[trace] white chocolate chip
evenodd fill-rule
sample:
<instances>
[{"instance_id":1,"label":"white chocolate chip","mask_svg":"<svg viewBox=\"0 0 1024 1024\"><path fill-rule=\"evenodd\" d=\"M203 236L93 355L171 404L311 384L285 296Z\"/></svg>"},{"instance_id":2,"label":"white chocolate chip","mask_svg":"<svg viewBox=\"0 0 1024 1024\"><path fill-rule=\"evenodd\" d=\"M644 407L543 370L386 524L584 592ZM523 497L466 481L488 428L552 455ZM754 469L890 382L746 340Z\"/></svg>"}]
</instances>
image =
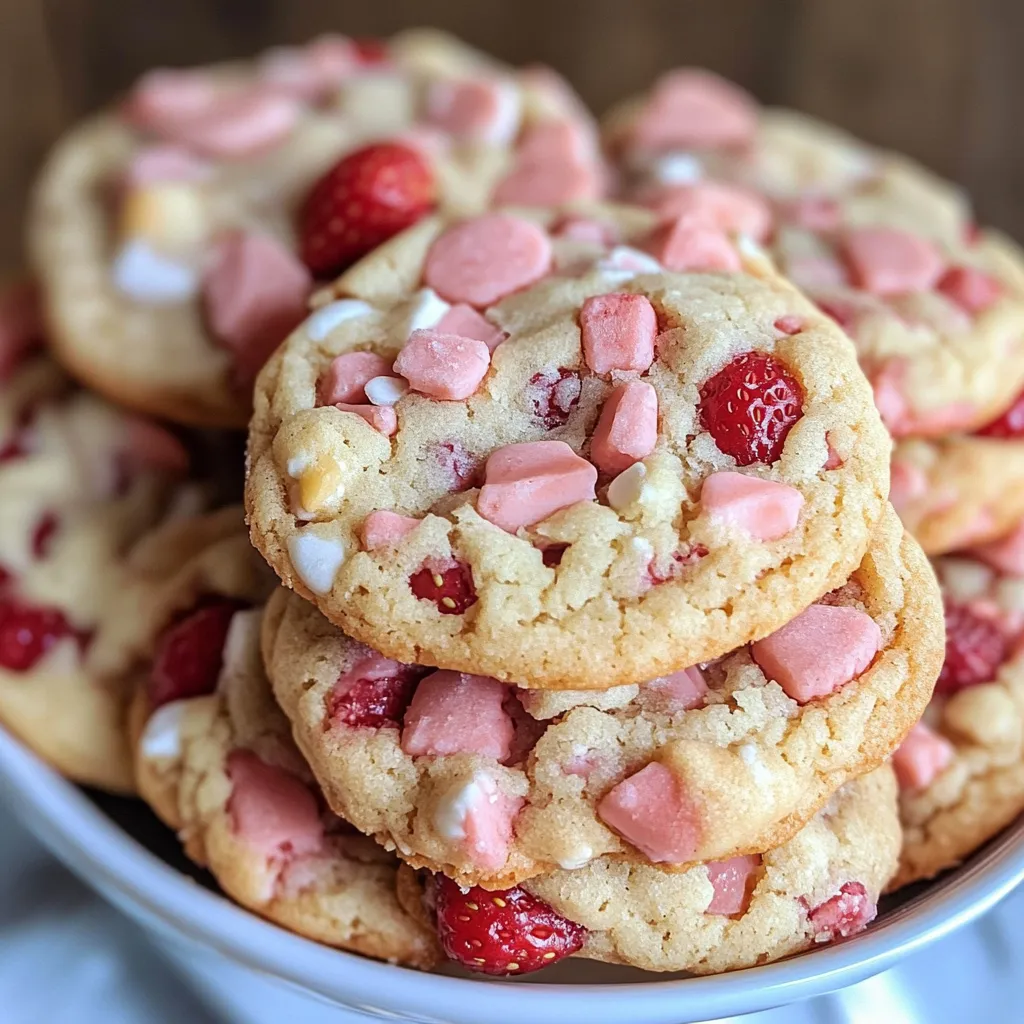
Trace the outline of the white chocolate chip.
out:
<instances>
[{"instance_id":1,"label":"white chocolate chip","mask_svg":"<svg viewBox=\"0 0 1024 1024\"><path fill-rule=\"evenodd\" d=\"M449 840L461 840L466 838L465 821L471 809L484 797L491 803L498 801L497 785L492 777L481 771L476 771L468 783L452 787L439 799L434 815L434 826L440 834Z\"/></svg>"},{"instance_id":2,"label":"white chocolate chip","mask_svg":"<svg viewBox=\"0 0 1024 1024\"><path fill-rule=\"evenodd\" d=\"M521 120L522 106L520 93L515 83L506 80L498 83L498 102L495 116L482 136L482 141L495 145L504 145L510 143L518 132Z\"/></svg>"},{"instance_id":3,"label":"white chocolate chip","mask_svg":"<svg viewBox=\"0 0 1024 1024\"><path fill-rule=\"evenodd\" d=\"M373 378L365 385L364 392L370 403L376 406L394 406L409 390L409 383L403 378L385 375Z\"/></svg>"},{"instance_id":4,"label":"white chocolate chip","mask_svg":"<svg viewBox=\"0 0 1024 1024\"><path fill-rule=\"evenodd\" d=\"M345 561L346 554L344 545L336 540L319 536L313 533L307 528L300 531L290 537L287 544L290 558L297 574L304 584L316 594L325 594L331 591L338 570Z\"/></svg>"},{"instance_id":5,"label":"white chocolate chip","mask_svg":"<svg viewBox=\"0 0 1024 1024\"><path fill-rule=\"evenodd\" d=\"M770 785L772 781L772 775L765 765L757 748L752 743L746 742L737 747L737 751L741 759L750 769L755 783L760 787Z\"/></svg>"},{"instance_id":6,"label":"white chocolate chip","mask_svg":"<svg viewBox=\"0 0 1024 1024\"><path fill-rule=\"evenodd\" d=\"M593 857L593 850L588 844L582 844L573 852L572 856L566 856L559 860L559 866L565 870L576 870L585 866Z\"/></svg>"},{"instance_id":7,"label":"white chocolate chip","mask_svg":"<svg viewBox=\"0 0 1024 1024\"><path fill-rule=\"evenodd\" d=\"M449 304L439 297L433 289L427 288L422 288L415 294L410 302L410 307L402 324L400 342L404 344L413 331L434 328L451 308Z\"/></svg>"},{"instance_id":8,"label":"white chocolate chip","mask_svg":"<svg viewBox=\"0 0 1024 1024\"><path fill-rule=\"evenodd\" d=\"M963 602L984 596L991 586L995 574L989 567L971 559L947 558L941 564L941 580L950 596L956 601Z\"/></svg>"},{"instance_id":9,"label":"white chocolate chip","mask_svg":"<svg viewBox=\"0 0 1024 1024\"><path fill-rule=\"evenodd\" d=\"M374 311L374 307L364 301L355 299L341 299L329 303L319 308L306 319L304 326L306 333L310 339L316 342L323 341L341 323L368 315Z\"/></svg>"},{"instance_id":10,"label":"white chocolate chip","mask_svg":"<svg viewBox=\"0 0 1024 1024\"><path fill-rule=\"evenodd\" d=\"M735 239L736 248L747 268L770 273L774 268L774 264L765 249L758 244L755 240L745 233L739 233Z\"/></svg>"},{"instance_id":11,"label":"white chocolate chip","mask_svg":"<svg viewBox=\"0 0 1024 1024\"><path fill-rule=\"evenodd\" d=\"M607 495L609 505L616 511L621 511L639 500L642 493L647 473L646 467L642 462L638 462L616 476L608 486Z\"/></svg>"},{"instance_id":12,"label":"white chocolate chip","mask_svg":"<svg viewBox=\"0 0 1024 1024\"><path fill-rule=\"evenodd\" d=\"M149 718L140 737L139 746L143 758L148 761L176 759L181 756L181 726L189 701L179 700L160 706Z\"/></svg>"},{"instance_id":13,"label":"white chocolate chip","mask_svg":"<svg viewBox=\"0 0 1024 1024\"><path fill-rule=\"evenodd\" d=\"M163 256L142 239L133 239L124 244L115 258L112 269L112 276L115 287L123 294L134 300L156 304L181 302L193 298L199 291L199 275L195 268Z\"/></svg>"},{"instance_id":14,"label":"white chocolate chip","mask_svg":"<svg viewBox=\"0 0 1024 1024\"><path fill-rule=\"evenodd\" d=\"M667 185L683 185L695 183L703 177L703 168L698 158L691 153L685 152L670 152L655 159L650 168L650 176L659 183Z\"/></svg>"},{"instance_id":15,"label":"white chocolate chip","mask_svg":"<svg viewBox=\"0 0 1024 1024\"><path fill-rule=\"evenodd\" d=\"M606 255L597 261L595 267L604 276L617 283L624 283L643 273L660 273L664 267L650 254L629 246L616 245Z\"/></svg>"},{"instance_id":16,"label":"white chocolate chip","mask_svg":"<svg viewBox=\"0 0 1024 1024\"><path fill-rule=\"evenodd\" d=\"M300 478L305 471L309 468L311 461L307 455L299 455L289 459L286 467L288 475L296 479Z\"/></svg>"}]
</instances>

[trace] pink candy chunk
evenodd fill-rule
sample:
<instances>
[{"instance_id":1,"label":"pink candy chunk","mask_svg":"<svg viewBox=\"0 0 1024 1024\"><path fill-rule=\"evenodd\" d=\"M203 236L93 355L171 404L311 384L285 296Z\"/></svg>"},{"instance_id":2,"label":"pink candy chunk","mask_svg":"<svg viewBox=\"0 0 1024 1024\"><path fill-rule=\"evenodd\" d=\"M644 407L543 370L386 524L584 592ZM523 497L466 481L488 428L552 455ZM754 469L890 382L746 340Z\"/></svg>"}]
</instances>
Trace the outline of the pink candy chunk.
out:
<instances>
[{"instance_id":1,"label":"pink candy chunk","mask_svg":"<svg viewBox=\"0 0 1024 1024\"><path fill-rule=\"evenodd\" d=\"M497 206L557 206L600 198L603 180L600 168L596 163L582 163L523 164L517 165L498 183L491 201Z\"/></svg>"},{"instance_id":2,"label":"pink candy chunk","mask_svg":"<svg viewBox=\"0 0 1024 1024\"><path fill-rule=\"evenodd\" d=\"M533 284L547 274L551 265L552 253L550 240L542 228L528 221L504 213L491 213L468 220L448 230L435 241L429 250L424 268L424 282L449 303L465 303L478 308L490 306L507 295Z\"/></svg>"},{"instance_id":3,"label":"pink candy chunk","mask_svg":"<svg viewBox=\"0 0 1024 1024\"><path fill-rule=\"evenodd\" d=\"M650 454L656 445L658 428L658 399L654 386L642 381L631 381L614 389L606 401L592 436L590 457L602 473L617 474Z\"/></svg>"},{"instance_id":4,"label":"pink candy chunk","mask_svg":"<svg viewBox=\"0 0 1024 1024\"><path fill-rule=\"evenodd\" d=\"M374 353L361 351L345 353L334 358L320 382L320 404L324 405L362 403L366 401L365 386L373 378L390 374L392 366L390 361Z\"/></svg>"},{"instance_id":5,"label":"pink candy chunk","mask_svg":"<svg viewBox=\"0 0 1024 1024\"><path fill-rule=\"evenodd\" d=\"M642 684L641 690L644 706L668 715L704 706L708 687L699 667L694 666L665 676L659 677Z\"/></svg>"},{"instance_id":6,"label":"pink candy chunk","mask_svg":"<svg viewBox=\"0 0 1024 1024\"><path fill-rule=\"evenodd\" d=\"M477 500L477 509L480 515L509 533L540 522L559 510L580 502L594 500L597 468L574 453L569 445L561 441L540 441L508 445L495 451L488 457L485 469L485 481Z\"/></svg>"},{"instance_id":7,"label":"pink candy chunk","mask_svg":"<svg viewBox=\"0 0 1024 1024\"><path fill-rule=\"evenodd\" d=\"M654 308L645 296L634 294L612 294L590 297L583 303L580 314L580 321L584 359L594 373L604 374L617 370L647 371L654 359L654 340L657 333L657 318Z\"/></svg>"},{"instance_id":8,"label":"pink candy chunk","mask_svg":"<svg viewBox=\"0 0 1024 1024\"><path fill-rule=\"evenodd\" d=\"M864 930L877 914L877 907L861 882L846 882L837 894L809 912L809 920L814 932L814 941L820 943L831 942L841 938L848 938Z\"/></svg>"},{"instance_id":9,"label":"pink candy chunk","mask_svg":"<svg viewBox=\"0 0 1024 1024\"><path fill-rule=\"evenodd\" d=\"M969 553L1003 574L1014 576L1024 576L1024 522L1020 522L1010 533L993 541L973 547Z\"/></svg>"},{"instance_id":10,"label":"pink candy chunk","mask_svg":"<svg viewBox=\"0 0 1024 1024\"><path fill-rule=\"evenodd\" d=\"M485 141L500 141L514 133L518 119L518 105L510 84L493 78L440 79L430 84L426 97L426 120L430 125L458 138Z\"/></svg>"},{"instance_id":11,"label":"pink candy chunk","mask_svg":"<svg viewBox=\"0 0 1024 1024\"><path fill-rule=\"evenodd\" d=\"M841 226L841 212L838 202L834 199L822 196L804 196L779 204L779 213L782 219L814 232L825 233L834 231Z\"/></svg>"},{"instance_id":12,"label":"pink candy chunk","mask_svg":"<svg viewBox=\"0 0 1024 1024\"><path fill-rule=\"evenodd\" d=\"M267 764L250 751L239 749L232 752L227 759L227 772L233 786L227 809L238 838L267 858L290 858L318 852L323 842L323 829L316 799L310 790L298 779L282 769Z\"/></svg>"},{"instance_id":13,"label":"pink candy chunk","mask_svg":"<svg viewBox=\"0 0 1024 1024\"><path fill-rule=\"evenodd\" d=\"M521 798L509 797L499 790L492 779L478 779L476 791L466 811L463 821L465 844L475 864L483 870L496 871L503 867L508 857L512 839L514 819L525 802Z\"/></svg>"},{"instance_id":14,"label":"pink candy chunk","mask_svg":"<svg viewBox=\"0 0 1024 1024\"><path fill-rule=\"evenodd\" d=\"M668 186L657 189L645 199L645 204L656 210L662 220L677 220L684 218L694 224L699 223L729 234L739 233L747 235L759 242L765 241L771 233L773 222L772 210L768 203L756 193L740 187L718 182L701 182L696 184Z\"/></svg>"},{"instance_id":15,"label":"pink candy chunk","mask_svg":"<svg viewBox=\"0 0 1024 1024\"><path fill-rule=\"evenodd\" d=\"M265 86L280 93L303 101L315 103L324 99L358 68L358 59L355 46L346 36L324 35L302 48L290 47L274 51L261 61L260 77Z\"/></svg>"},{"instance_id":16,"label":"pink candy chunk","mask_svg":"<svg viewBox=\"0 0 1024 1024\"><path fill-rule=\"evenodd\" d=\"M890 491L889 498L894 507L898 510L904 509L910 503L924 496L928 490L928 483L927 476L921 468L913 463L898 459L893 459L890 468Z\"/></svg>"},{"instance_id":17,"label":"pink candy chunk","mask_svg":"<svg viewBox=\"0 0 1024 1024\"><path fill-rule=\"evenodd\" d=\"M884 227L864 227L850 230L843 241L843 254L849 266L853 282L856 286L874 294L885 295L927 291L933 288L940 278L945 268L943 257L935 245L923 238L897 229Z\"/></svg>"},{"instance_id":18,"label":"pink candy chunk","mask_svg":"<svg viewBox=\"0 0 1024 1024\"><path fill-rule=\"evenodd\" d=\"M444 400L464 400L475 393L486 374L490 363L490 352L485 342L452 334L443 333L435 329L413 331L394 364L394 371L406 378L413 389L434 398Z\"/></svg>"},{"instance_id":19,"label":"pink candy chunk","mask_svg":"<svg viewBox=\"0 0 1024 1024\"><path fill-rule=\"evenodd\" d=\"M1002 283L993 276L975 268L967 266L952 267L941 277L936 289L973 315L983 312L995 303L1002 296L1004 289Z\"/></svg>"},{"instance_id":20,"label":"pink candy chunk","mask_svg":"<svg viewBox=\"0 0 1024 1024\"><path fill-rule=\"evenodd\" d=\"M950 742L923 723L916 723L892 757L892 763L900 788L908 790L921 790L930 785L952 760L954 749Z\"/></svg>"},{"instance_id":21,"label":"pink candy chunk","mask_svg":"<svg viewBox=\"0 0 1024 1024\"><path fill-rule=\"evenodd\" d=\"M755 873L761 865L761 857L756 855L748 855L735 857L724 861L707 862L705 866L715 892L705 913L728 916L743 914L749 906L751 890Z\"/></svg>"},{"instance_id":22,"label":"pink candy chunk","mask_svg":"<svg viewBox=\"0 0 1024 1024\"><path fill-rule=\"evenodd\" d=\"M364 549L370 551L397 546L410 532L417 528L421 520L385 510L378 510L369 514L363 522L361 529L361 538Z\"/></svg>"},{"instance_id":23,"label":"pink candy chunk","mask_svg":"<svg viewBox=\"0 0 1024 1024\"><path fill-rule=\"evenodd\" d=\"M475 753L501 761L508 757L514 736L513 720L503 707L509 688L492 678L442 670L432 673L421 681L405 714L401 740L402 751L412 756L439 756L463 753Z\"/></svg>"},{"instance_id":24,"label":"pink candy chunk","mask_svg":"<svg viewBox=\"0 0 1024 1024\"><path fill-rule=\"evenodd\" d=\"M130 187L135 187L166 182L189 182L201 180L209 176L212 169L208 162L195 156L183 147L169 144L145 147L134 154L124 174L124 183Z\"/></svg>"},{"instance_id":25,"label":"pink candy chunk","mask_svg":"<svg viewBox=\"0 0 1024 1024\"><path fill-rule=\"evenodd\" d=\"M591 243L607 247L614 245L619 239L619 235L614 225L607 222L580 216L568 216L558 223L554 231L558 237L580 242Z\"/></svg>"},{"instance_id":26,"label":"pink candy chunk","mask_svg":"<svg viewBox=\"0 0 1024 1024\"><path fill-rule=\"evenodd\" d=\"M200 117L207 113L223 94L223 87L208 73L196 70L156 69L141 76L122 106L121 111L123 117L135 126L162 135L167 128L175 126L184 119Z\"/></svg>"},{"instance_id":27,"label":"pink candy chunk","mask_svg":"<svg viewBox=\"0 0 1024 1024\"><path fill-rule=\"evenodd\" d=\"M487 320L475 309L465 303L452 305L437 324L436 329L439 333L455 335L483 342L491 353L503 341L507 338L507 334L498 327Z\"/></svg>"},{"instance_id":28,"label":"pink candy chunk","mask_svg":"<svg viewBox=\"0 0 1024 1024\"><path fill-rule=\"evenodd\" d=\"M890 361L871 377L875 404L884 424L894 438L910 436L938 436L967 428L976 420L977 409L967 402L956 402L923 412L912 409L905 394L904 367L899 361Z\"/></svg>"},{"instance_id":29,"label":"pink candy chunk","mask_svg":"<svg viewBox=\"0 0 1024 1024\"><path fill-rule=\"evenodd\" d=\"M209 112L199 117L182 119L179 123L166 125L163 134L171 141L176 142L204 156L229 160L240 160L263 153L283 142L291 133L298 121L300 109L297 103L288 97L266 92L246 92L218 101Z\"/></svg>"},{"instance_id":30,"label":"pink candy chunk","mask_svg":"<svg viewBox=\"0 0 1024 1024\"><path fill-rule=\"evenodd\" d=\"M756 540L773 541L787 535L797 524L804 501L801 492L791 486L731 471L722 471L710 475L703 483L701 494L701 505L711 519L739 528Z\"/></svg>"},{"instance_id":31,"label":"pink candy chunk","mask_svg":"<svg viewBox=\"0 0 1024 1024\"><path fill-rule=\"evenodd\" d=\"M738 272L742 265L738 252L730 239L722 230L701 222L684 217L657 228L644 247L667 269L676 272Z\"/></svg>"},{"instance_id":32,"label":"pink candy chunk","mask_svg":"<svg viewBox=\"0 0 1024 1024\"><path fill-rule=\"evenodd\" d=\"M393 407L387 406L378 407L371 404L358 404L336 403L336 408L343 412L352 413L361 417L373 428L388 437L393 436L397 430L397 414Z\"/></svg>"},{"instance_id":33,"label":"pink candy chunk","mask_svg":"<svg viewBox=\"0 0 1024 1024\"><path fill-rule=\"evenodd\" d=\"M233 231L222 237L216 246L203 277L203 298L207 320L215 337L233 356L239 382L250 384L274 350L306 315L306 300L312 286L309 272L297 258L273 238L253 232Z\"/></svg>"},{"instance_id":34,"label":"pink candy chunk","mask_svg":"<svg viewBox=\"0 0 1024 1024\"><path fill-rule=\"evenodd\" d=\"M693 859L699 845L701 830L700 814L696 805L683 790L681 783L669 768L658 762L653 762L618 784L603 797L597 808L599 817L655 863L682 863Z\"/></svg>"},{"instance_id":35,"label":"pink candy chunk","mask_svg":"<svg viewBox=\"0 0 1024 1024\"><path fill-rule=\"evenodd\" d=\"M752 657L768 678L777 682L788 696L800 703L830 694L859 675L870 665L882 642L880 628L866 613L851 607L814 604L785 626L751 646Z\"/></svg>"}]
</instances>

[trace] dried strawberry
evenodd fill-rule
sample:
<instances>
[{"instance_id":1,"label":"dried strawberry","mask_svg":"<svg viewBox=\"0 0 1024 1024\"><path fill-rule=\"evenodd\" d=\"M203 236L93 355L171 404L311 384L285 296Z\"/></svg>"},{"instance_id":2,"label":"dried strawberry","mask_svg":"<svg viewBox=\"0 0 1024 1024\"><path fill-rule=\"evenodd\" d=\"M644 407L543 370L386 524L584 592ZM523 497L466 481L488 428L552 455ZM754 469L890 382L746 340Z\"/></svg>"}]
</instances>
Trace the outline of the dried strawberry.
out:
<instances>
[{"instance_id":1,"label":"dried strawberry","mask_svg":"<svg viewBox=\"0 0 1024 1024\"><path fill-rule=\"evenodd\" d=\"M531 404L534 416L549 430L562 426L566 423L581 394L581 386L579 374L567 368L545 370L534 374L527 385L527 396Z\"/></svg>"},{"instance_id":2,"label":"dried strawberry","mask_svg":"<svg viewBox=\"0 0 1024 1024\"><path fill-rule=\"evenodd\" d=\"M224 644L232 617L243 605L237 601L219 599L212 603L207 603L170 626L159 639L151 672L148 681L147 692L153 709L172 701L213 693L216 686L222 665Z\"/></svg>"},{"instance_id":3,"label":"dried strawberry","mask_svg":"<svg viewBox=\"0 0 1024 1024\"><path fill-rule=\"evenodd\" d=\"M58 528L58 521L54 513L47 513L38 521L32 536L32 551L34 558L39 559L46 557L49 552L50 546Z\"/></svg>"},{"instance_id":4,"label":"dried strawberry","mask_svg":"<svg viewBox=\"0 0 1024 1024\"><path fill-rule=\"evenodd\" d=\"M550 965L580 950L588 934L583 927L560 916L547 904L518 887L503 891L488 891L475 886L465 892L454 882L439 874L436 878L436 909L439 940L447 956L470 970L499 976L524 974Z\"/></svg>"},{"instance_id":5,"label":"dried strawberry","mask_svg":"<svg viewBox=\"0 0 1024 1024\"><path fill-rule=\"evenodd\" d=\"M945 660L936 685L936 692L951 693L970 686L992 681L1008 654L1008 640L996 623L975 613L966 606L948 603L945 608L946 642Z\"/></svg>"},{"instance_id":6,"label":"dried strawberry","mask_svg":"<svg viewBox=\"0 0 1024 1024\"><path fill-rule=\"evenodd\" d=\"M778 460L789 431L802 414L803 391L781 362L762 352L747 352L735 358L705 383L700 392L699 414L702 425L711 434L720 450L734 458L738 465L745 466L755 462L771 464Z\"/></svg>"},{"instance_id":7,"label":"dried strawberry","mask_svg":"<svg viewBox=\"0 0 1024 1024\"><path fill-rule=\"evenodd\" d=\"M417 222L434 207L436 194L433 173L424 158L413 148L392 143L379 143L360 149L343 158L314 185L301 212L299 229L301 258L313 273L322 277L332 276L396 234Z\"/></svg>"},{"instance_id":8,"label":"dried strawberry","mask_svg":"<svg viewBox=\"0 0 1024 1024\"><path fill-rule=\"evenodd\" d=\"M480 468L480 460L456 440L430 444L429 449L444 477L446 486L452 491L460 491L475 485Z\"/></svg>"},{"instance_id":9,"label":"dried strawberry","mask_svg":"<svg viewBox=\"0 0 1024 1024\"><path fill-rule=\"evenodd\" d=\"M967 266L955 266L946 271L936 286L936 289L971 314L979 314L995 303L1003 294L1004 288L1001 282L993 276L975 268Z\"/></svg>"},{"instance_id":10,"label":"dried strawberry","mask_svg":"<svg viewBox=\"0 0 1024 1024\"><path fill-rule=\"evenodd\" d=\"M462 614L477 601L477 597L470 567L464 563L458 562L444 568L438 568L425 565L409 578L409 585L416 598L433 601L441 614Z\"/></svg>"},{"instance_id":11,"label":"dried strawberry","mask_svg":"<svg viewBox=\"0 0 1024 1024\"><path fill-rule=\"evenodd\" d=\"M975 432L979 436L1012 439L1024 437L1024 390L1016 398L1011 406L999 417Z\"/></svg>"},{"instance_id":12,"label":"dried strawberry","mask_svg":"<svg viewBox=\"0 0 1024 1024\"><path fill-rule=\"evenodd\" d=\"M823 943L848 938L864 930L876 915L877 908L863 884L855 881L845 883L836 895L809 911L809 919L814 931L814 942Z\"/></svg>"},{"instance_id":13,"label":"dried strawberry","mask_svg":"<svg viewBox=\"0 0 1024 1024\"><path fill-rule=\"evenodd\" d=\"M360 37L352 40L354 49L359 62L364 65L373 65L387 62L389 58L387 43L383 40L371 37Z\"/></svg>"},{"instance_id":14,"label":"dried strawberry","mask_svg":"<svg viewBox=\"0 0 1024 1024\"><path fill-rule=\"evenodd\" d=\"M561 562L565 552L571 546L567 543L552 543L544 546L541 550L543 564L548 567L557 567Z\"/></svg>"},{"instance_id":15,"label":"dried strawberry","mask_svg":"<svg viewBox=\"0 0 1024 1024\"><path fill-rule=\"evenodd\" d=\"M86 637L71 626L62 611L54 608L30 606L11 599L0 600L0 667L10 671L21 672L29 671L61 638L72 637L84 644Z\"/></svg>"},{"instance_id":16,"label":"dried strawberry","mask_svg":"<svg viewBox=\"0 0 1024 1024\"><path fill-rule=\"evenodd\" d=\"M349 684L340 692L332 691L327 698L327 713L331 724L376 728L398 727L411 700L417 684L424 673L409 666L409 671L402 671L393 676L378 678L363 678Z\"/></svg>"}]
</instances>

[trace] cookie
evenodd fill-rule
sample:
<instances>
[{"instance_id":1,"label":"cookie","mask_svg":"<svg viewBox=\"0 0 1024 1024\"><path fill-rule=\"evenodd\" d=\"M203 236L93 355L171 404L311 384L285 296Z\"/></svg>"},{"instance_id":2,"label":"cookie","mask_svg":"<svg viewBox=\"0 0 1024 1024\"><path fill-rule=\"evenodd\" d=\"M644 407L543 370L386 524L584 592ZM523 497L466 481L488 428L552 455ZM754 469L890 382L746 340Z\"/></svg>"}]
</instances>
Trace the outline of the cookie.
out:
<instances>
[{"instance_id":1,"label":"cookie","mask_svg":"<svg viewBox=\"0 0 1024 1024\"><path fill-rule=\"evenodd\" d=\"M948 556L935 562L945 599L947 636L946 658L931 705L892 759L901 787L900 802L904 836L900 868L892 888L933 876L961 862L1024 811L1024 625L1024 533L1020 529L1007 542L980 547L970 556Z\"/></svg>"},{"instance_id":2,"label":"cookie","mask_svg":"<svg viewBox=\"0 0 1024 1024\"><path fill-rule=\"evenodd\" d=\"M709 974L755 966L858 934L875 918L878 896L897 865L900 836L893 771L886 766L844 786L802 830L784 845L759 856L694 866L681 874L669 874L652 867L601 858L577 870L560 870L500 894L474 888L465 893L442 875L416 885L404 872L399 890L405 904L436 925L445 953L470 969L498 975L519 974L546 966L567 954L654 971L682 971Z\"/></svg>"},{"instance_id":3,"label":"cookie","mask_svg":"<svg viewBox=\"0 0 1024 1024\"><path fill-rule=\"evenodd\" d=\"M203 646L201 657L216 692L179 698L154 710L141 688L136 759L140 794L180 836L190 859L211 872L225 892L243 906L296 933L333 946L396 963L423 968L433 966L440 957L432 934L400 908L396 895L397 860L322 808L308 771L290 740L288 723L275 704L261 666L259 647L260 609L234 610L219 633L223 647ZM236 518L233 538L246 542Z\"/></svg>"},{"instance_id":4,"label":"cookie","mask_svg":"<svg viewBox=\"0 0 1024 1024\"><path fill-rule=\"evenodd\" d=\"M742 253L722 233L653 230L650 218L622 208L544 222L501 212L452 223L427 220L388 243L340 278L328 302L288 338L260 375L250 433L246 500L253 541L281 577L351 636L398 660L484 674L529 687L579 690L634 683L708 660L773 631L851 575L863 554L887 493L889 444L848 341L747 246Z\"/></svg>"},{"instance_id":5,"label":"cookie","mask_svg":"<svg viewBox=\"0 0 1024 1024\"><path fill-rule=\"evenodd\" d=\"M80 782L124 793L132 789L131 763L123 730L130 654L123 639L121 618L112 612L113 601L125 582L125 551L146 529L202 500L194 486L184 482L189 458L179 439L158 425L115 409L100 399L76 388L50 360L29 351L38 333L24 295L13 307L10 293L0 299L0 723L67 776Z\"/></svg>"},{"instance_id":6,"label":"cookie","mask_svg":"<svg viewBox=\"0 0 1024 1024\"><path fill-rule=\"evenodd\" d=\"M701 862L760 852L787 841L845 781L877 766L893 751L925 709L942 659L942 620L937 588L925 558L891 511L884 517L863 563L844 586L765 639L706 665L644 683L595 693L515 690L490 678L396 663L349 639L300 598L281 589L270 599L264 625L265 664L279 701L332 809L412 865L443 873L463 884L499 889L556 869L579 868L601 856L676 870Z\"/></svg>"},{"instance_id":7,"label":"cookie","mask_svg":"<svg viewBox=\"0 0 1024 1024\"><path fill-rule=\"evenodd\" d=\"M647 96L611 113L605 127L606 140L632 175L626 192L668 217L686 217L745 232L769 244L781 270L841 325L854 340L864 369L873 383L880 411L893 436L938 436L954 430L971 430L1002 412L1024 384L1024 261L1015 245L993 232L977 230L965 196L907 159L874 150L836 130L791 112L763 111L740 89L705 72L684 69L663 75Z\"/></svg>"},{"instance_id":8,"label":"cookie","mask_svg":"<svg viewBox=\"0 0 1024 1024\"><path fill-rule=\"evenodd\" d=\"M439 33L409 33L389 43L359 43L337 36L267 52L253 62L146 74L117 108L86 121L59 143L40 176L29 219L30 250L42 283L57 356L78 378L121 404L178 422L243 428L250 414L253 378L275 345L303 318L315 277L346 263L437 206L474 211L492 202L557 202L596 196L605 186L595 131L572 92L552 71L512 72ZM349 158L317 183L347 153Z\"/></svg>"}]
</instances>

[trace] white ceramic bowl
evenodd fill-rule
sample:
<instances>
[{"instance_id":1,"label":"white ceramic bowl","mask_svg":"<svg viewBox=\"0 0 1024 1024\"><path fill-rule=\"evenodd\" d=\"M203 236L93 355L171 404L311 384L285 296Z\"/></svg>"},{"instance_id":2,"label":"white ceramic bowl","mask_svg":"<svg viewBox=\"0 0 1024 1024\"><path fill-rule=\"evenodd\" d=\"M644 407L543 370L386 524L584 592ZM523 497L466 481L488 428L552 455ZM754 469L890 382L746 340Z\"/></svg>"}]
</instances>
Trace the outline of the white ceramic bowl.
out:
<instances>
[{"instance_id":1,"label":"white ceramic bowl","mask_svg":"<svg viewBox=\"0 0 1024 1024\"><path fill-rule=\"evenodd\" d=\"M857 938L770 965L710 978L667 977L572 960L533 977L510 982L420 973L341 953L293 935L238 908L153 854L83 793L50 770L0 730L0 795L33 833L72 870L150 932L194 977L206 973L212 991L221 977L233 985L276 979L308 996L303 1022L337 1019L329 1007L372 1018L440 1024L680 1024L745 1013L832 991L872 976L975 919L1013 889L1024 876L1024 822L1019 822L959 869L894 905L887 905L872 928Z\"/></svg>"}]
</instances>

